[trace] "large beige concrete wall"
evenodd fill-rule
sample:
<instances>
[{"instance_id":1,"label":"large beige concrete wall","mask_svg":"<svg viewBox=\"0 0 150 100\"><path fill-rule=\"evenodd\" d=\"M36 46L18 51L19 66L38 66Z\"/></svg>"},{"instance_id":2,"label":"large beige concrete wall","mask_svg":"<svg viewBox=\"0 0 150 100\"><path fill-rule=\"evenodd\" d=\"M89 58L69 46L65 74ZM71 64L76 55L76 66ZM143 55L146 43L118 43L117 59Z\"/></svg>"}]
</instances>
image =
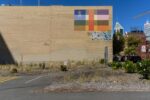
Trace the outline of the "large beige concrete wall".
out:
<instances>
[{"instance_id":1,"label":"large beige concrete wall","mask_svg":"<svg viewBox=\"0 0 150 100\"><path fill-rule=\"evenodd\" d=\"M106 41L102 40L94 41L88 36L87 32L81 31L74 31L74 10L77 9L96 9L109 8L111 13L113 8L109 7L72 7L54 6L50 6L48 7L0 7L0 29L1 33L5 40L5 41L13 56L16 61L19 62L24 61L22 62L45 61L54 61L75 60L83 60L88 59L88 60L104 58L104 50L105 46L108 46L109 50L109 59L111 62L112 58L112 41ZM112 21L112 18L110 18L110 21Z\"/></svg>"}]
</instances>

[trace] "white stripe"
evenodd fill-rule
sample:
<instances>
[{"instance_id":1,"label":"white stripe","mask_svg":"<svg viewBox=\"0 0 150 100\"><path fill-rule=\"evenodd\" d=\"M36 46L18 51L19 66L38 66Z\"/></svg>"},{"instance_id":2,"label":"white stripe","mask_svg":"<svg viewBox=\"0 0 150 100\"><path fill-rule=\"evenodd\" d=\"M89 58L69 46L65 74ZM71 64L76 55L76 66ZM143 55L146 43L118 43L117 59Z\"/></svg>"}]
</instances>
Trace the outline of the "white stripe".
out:
<instances>
[{"instance_id":1,"label":"white stripe","mask_svg":"<svg viewBox=\"0 0 150 100\"><path fill-rule=\"evenodd\" d=\"M25 82L25 84L27 84L39 79L43 77L44 76L39 76L37 77L32 79Z\"/></svg>"}]
</instances>

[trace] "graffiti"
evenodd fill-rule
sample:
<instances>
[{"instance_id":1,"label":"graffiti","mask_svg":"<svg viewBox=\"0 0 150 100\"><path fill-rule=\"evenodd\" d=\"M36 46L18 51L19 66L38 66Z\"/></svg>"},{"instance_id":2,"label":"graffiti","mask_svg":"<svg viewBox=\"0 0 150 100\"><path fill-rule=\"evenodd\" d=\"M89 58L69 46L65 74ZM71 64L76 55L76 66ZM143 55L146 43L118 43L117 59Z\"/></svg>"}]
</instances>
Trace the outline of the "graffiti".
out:
<instances>
[{"instance_id":1,"label":"graffiti","mask_svg":"<svg viewBox=\"0 0 150 100\"><path fill-rule=\"evenodd\" d=\"M111 40L112 39L111 34L111 32L89 32L89 36L90 36L92 40Z\"/></svg>"}]
</instances>

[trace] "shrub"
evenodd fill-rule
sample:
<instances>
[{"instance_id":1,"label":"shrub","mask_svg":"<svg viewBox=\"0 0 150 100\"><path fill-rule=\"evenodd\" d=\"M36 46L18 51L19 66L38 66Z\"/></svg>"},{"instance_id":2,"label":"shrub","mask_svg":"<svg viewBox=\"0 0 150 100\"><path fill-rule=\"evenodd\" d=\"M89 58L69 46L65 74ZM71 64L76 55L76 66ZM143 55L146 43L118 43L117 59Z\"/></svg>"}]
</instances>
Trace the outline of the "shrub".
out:
<instances>
[{"instance_id":1,"label":"shrub","mask_svg":"<svg viewBox=\"0 0 150 100\"><path fill-rule=\"evenodd\" d=\"M84 61L80 61L76 62L76 64L77 66L84 65Z\"/></svg>"},{"instance_id":2,"label":"shrub","mask_svg":"<svg viewBox=\"0 0 150 100\"><path fill-rule=\"evenodd\" d=\"M18 73L18 72L17 68L12 68L11 71L11 73Z\"/></svg>"},{"instance_id":3,"label":"shrub","mask_svg":"<svg viewBox=\"0 0 150 100\"><path fill-rule=\"evenodd\" d=\"M108 65L110 68L112 66L112 62L109 62Z\"/></svg>"},{"instance_id":4,"label":"shrub","mask_svg":"<svg viewBox=\"0 0 150 100\"><path fill-rule=\"evenodd\" d=\"M97 62L96 60L92 60L91 64L93 65L91 66L94 66L98 63Z\"/></svg>"},{"instance_id":5,"label":"shrub","mask_svg":"<svg viewBox=\"0 0 150 100\"><path fill-rule=\"evenodd\" d=\"M30 62L29 66L32 67L35 65L31 63Z\"/></svg>"},{"instance_id":6,"label":"shrub","mask_svg":"<svg viewBox=\"0 0 150 100\"><path fill-rule=\"evenodd\" d=\"M104 58L103 60L102 58L100 61L100 64L104 64L105 62Z\"/></svg>"},{"instance_id":7,"label":"shrub","mask_svg":"<svg viewBox=\"0 0 150 100\"><path fill-rule=\"evenodd\" d=\"M134 64L134 63L130 61L126 61L123 65L123 67L127 73L135 73L136 71L136 64Z\"/></svg>"},{"instance_id":8,"label":"shrub","mask_svg":"<svg viewBox=\"0 0 150 100\"><path fill-rule=\"evenodd\" d=\"M61 71L68 71L67 68L67 66L63 65L60 66Z\"/></svg>"},{"instance_id":9,"label":"shrub","mask_svg":"<svg viewBox=\"0 0 150 100\"><path fill-rule=\"evenodd\" d=\"M120 62L113 62L111 65L113 69L117 69L122 68L122 63Z\"/></svg>"},{"instance_id":10,"label":"shrub","mask_svg":"<svg viewBox=\"0 0 150 100\"><path fill-rule=\"evenodd\" d=\"M41 69L45 69L46 65L45 63L40 63L39 66Z\"/></svg>"},{"instance_id":11,"label":"shrub","mask_svg":"<svg viewBox=\"0 0 150 100\"><path fill-rule=\"evenodd\" d=\"M150 69L150 60L144 60L144 61L137 63L137 69L139 74L143 75L144 80L145 79L149 79Z\"/></svg>"}]
</instances>

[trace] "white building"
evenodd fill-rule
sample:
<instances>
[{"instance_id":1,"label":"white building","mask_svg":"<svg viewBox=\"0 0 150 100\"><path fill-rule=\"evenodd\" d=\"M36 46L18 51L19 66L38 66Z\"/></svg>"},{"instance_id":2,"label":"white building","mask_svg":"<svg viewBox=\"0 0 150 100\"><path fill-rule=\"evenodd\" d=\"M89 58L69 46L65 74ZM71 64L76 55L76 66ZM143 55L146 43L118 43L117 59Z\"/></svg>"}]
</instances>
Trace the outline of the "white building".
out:
<instances>
[{"instance_id":1,"label":"white building","mask_svg":"<svg viewBox=\"0 0 150 100\"><path fill-rule=\"evenodd\" d=\"M148 41L150 41L150 22L148 20L144 25L144 32L146 36Z\"/></svg>"},{"instance_id":2,"label":"white building","mask_svg":"<svg viewBox=\"0 0 150 100\"><path fill-rule=\"evenodd\" d=\"M119 32L119 33L123 34L124 33L124 29L122 25L118 22L116 22L114 29L115 33Z\"/></svg>"}]
</instances>

